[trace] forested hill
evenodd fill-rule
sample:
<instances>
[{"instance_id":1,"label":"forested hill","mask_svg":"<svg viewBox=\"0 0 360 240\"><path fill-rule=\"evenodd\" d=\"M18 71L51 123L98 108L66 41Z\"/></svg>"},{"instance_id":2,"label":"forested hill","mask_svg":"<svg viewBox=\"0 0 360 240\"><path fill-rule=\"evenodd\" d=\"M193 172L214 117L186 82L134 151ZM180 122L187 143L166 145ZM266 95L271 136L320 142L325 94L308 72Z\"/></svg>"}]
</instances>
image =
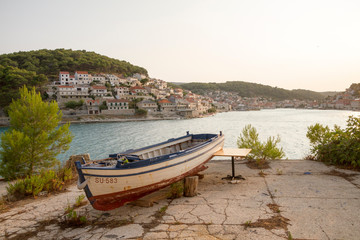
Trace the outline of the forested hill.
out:
<instances>
[{"instance_id":1,"label":"forested hill","mask_svg":"<svg viewBox=\"0 0 360 240\"><path fill-rule=\"evenodd\" d=\"M7 54L0 55L0 65L7 66L11 66L26 70L35 72L38 74L43 74L48 77L57 77L60 70L61 71L67 71L71 72L80 71L87 71L90 73L114 73L121 74L128 76L138 73L148 75L147 70L141 67L133 65L127 62L107 57L96 53L83 50L60 49L52 50L43 49L40 50Z\"/></svg>"},{"instance_id":2,"label":"forested hill","mask_svg":"<svg viewBox=\"0 0 360 240\"><path fill-rule=\"evenodd\" d=\"M77 50L77 51L61 49L51 50L44 49L35 51L13 53L0 55L0 108L8 105L13 98L17 98L19 88L26 84L29 87L34 86L38 88L47 84L49 80L56 80L60 71L67 71L71 72L80 71L87 71L90 73L106 73L121 74L126 77L138 73L148 75L147 70L141 67L133 65L125 61L122 61L104 56L97 53Z\"/></svg>"},{"instance_id":3,"label":"forested hill","mask_svg":"<svg viewBox=\"0 0 360 240\"><path fill-rule=\"evenodd\" d=\"M297 99L300 100L317 100L322 99L325 97L320 93L312 91L299 89L297 90L288 90L284 89L260 84L238 81L229 81L224 83L187 83L178 85L183 88L191 91L198 94L205 94L206 92L219 90L229 92L236 92L239 96L244 97L260 97L271 98L274 100Z\"/></svg>"}]
</instances>

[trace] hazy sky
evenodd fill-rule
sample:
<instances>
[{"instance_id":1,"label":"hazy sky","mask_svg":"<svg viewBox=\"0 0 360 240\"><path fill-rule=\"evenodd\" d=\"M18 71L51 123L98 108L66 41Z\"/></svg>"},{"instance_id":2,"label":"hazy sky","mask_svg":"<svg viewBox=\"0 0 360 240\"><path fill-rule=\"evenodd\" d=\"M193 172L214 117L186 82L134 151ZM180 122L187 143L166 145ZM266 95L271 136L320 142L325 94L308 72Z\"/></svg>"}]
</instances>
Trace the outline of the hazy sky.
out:
<instances>
[{"instance_id":1,"label":"hazy sky","mask_svg":"<svg viewBox=\"0 0 360 240\"><path fill-rule=\"evenodd\" d=\"M118 0L86 1L74 0L68 1L0 0L0 54L22 51L61 48L92 51L117 59L124 60L147 69L151 77L177 82L212 82L241 81L254 82L289 89L308 89L318 91L336 90L342 91L353 83L360 83L360 0L298 0L238 0L234 1L224 0L213 1L181 0L132 0L124 1Z\"/></svg>"}]
</instances>

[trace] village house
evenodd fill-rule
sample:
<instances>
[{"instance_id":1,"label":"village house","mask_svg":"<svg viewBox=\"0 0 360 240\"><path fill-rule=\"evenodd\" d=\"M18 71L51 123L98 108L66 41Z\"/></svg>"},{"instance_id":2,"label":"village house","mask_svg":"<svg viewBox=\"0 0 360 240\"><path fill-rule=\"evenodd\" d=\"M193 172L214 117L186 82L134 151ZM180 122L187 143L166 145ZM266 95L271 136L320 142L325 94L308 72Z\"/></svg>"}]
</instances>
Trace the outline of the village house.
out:
<instances>
[{"instance_id":1,"label":"village house","mask_svg":"<svg viewBox=\"0 0 360 240\"><path fill-rule=\"evenodd\" d=\"M105 84L106 81L104 76L97 74L93 74L95 75L89 75L89 77L92 82L96 82L100 83Z\"/></svg>"},{"instance_id":2,"label":"village house","mask_svg":"<svg viewBox=\"0 0 360 240\"><path fill-rule=\"evenodd\" d=\"M131 94L134 95L147 95L147 90L144 88L140 86L134 86L136 87L132 87L129 89Z\"/></svg>"},{"instance_id":3,"label":"village house","mask_svg":"<svg viewBox=\"0 0 360 240\"><path fill-rule=\"evenodd\" d=\"M155 96L157 100L158 98L159 100L159 90L155 88L146 86L145 88L147 91L149 93Z\"/></svg>"},{"instance_id":4,"label":"village house","mask_svg":"<svg viewBox=\"0 0 360 240\"><path fill-rule=\"evenodd\" d=\"M129 95L130 92L128 87L117 87L115 88L116 94L116 95L118 98L122 98L121 97Z\"/></svg>"},{"instance_id":5,"label":"village house","mask_svg":"<svg viewBox=\"0 0 360 240\"><path fill-rule=\"evenodd\" d=\"M90 77L89 79L89 75L87 71L76 71L75 74L75 79L77 82L77 84L90 84L91 82Z\"/></svg>"},{"instance_id":6,"label":"village house","mask_svg":"<svg viewBox=\"0 0 360 240\"><path fill-rule=\"evenodd\" d=\"M106 105L107 103L108 110L122 110L129 109L129 101L125 99L109 99L107 100L106 101Z\"/></svg>"},{"instance_id":7,"label":"village house","mask_svg":"<svg viewBox=\"0 0 360 240\"><path fill-rule=\"evenodd\" d=\"M188 103L188 105L191 110L196 110L197 108L197 100L196 102L194 98L187 98L185 99Z\"/></svg>"},{"instance_id":8,"label":"village house","mask_svg":"<svg viewBox=\"0 0 360 240\"><path fill-rule=\"evenodd\" d=\"M354 99L356 100L352 100L350 104L353 111L354 110L360 110L360 99Z\"/></svg>"},{"instance_id":9,"label":"village house","mask_svg":"<svg viewBox=\"0 0 360 240\"><path fill-rule=\"evenodd\" d=\"M177 88L174 89L174 94L179 96L182 97L183 97L183 89Z\"/></svg>"},{"instance_id":10,"label":"village house","mask_svg":"<svg viewBox=\"0 0 360 240\"><path fill-rule=\"evenodd\" d=\"M57 86L57 95L58 99L63 98L84 98L88 97L89 93L89 87L87 86L82 86L64 85L59 85L61 86Z\"/></svg>"},{"instance_id":11,"label":"village house","mask_svg":"<svg viewBox=\"0 0 360 240\"><path fill-rule=\"evenodd\" d=\"M108 109L106 110L102 110L101 112L102 114L117 115L133 115L135 114L135 110L133 109L129 109L129 101L125 99L108 99L107 98L106 103Z\"/></svg>"},{"instance_id":12,"label":"village house","mask_svg":"<svg viewBox=\"0 0 360 240\"><path fill-rule=\"evenodd\" d=\"M93 114L100 114L100 100L98 99L94 100L90 99L91 100L86 100L86 105L88 110L88 114L92 115Z\"/></svg>"},{"instance_id":13,"label":"village house","mask_svg":"<svg viewBox=\"0 0 360 240\"><path fill-rule=\"evenodd\" d=\"M148 111L148 113L153 113L157 111L158 110L158 106L156 102L151 100L144 99L144 100L140 101L142 102L137 103L137 107L141 109L144 109Z\"/></svg>"},{"instance_id":14,"label":"village house","mask_svg":"<svg viewBox=\"0 0 360 240\"><path fill-rule=\"evenodd\" d=\"M351 101L348 99L340 99L336 101L335 104L335 109L343 109L350 110L351 108L351 104L350 106Z\"/></svg>"},{"instance_id":15,"label":"village house","mask_svg":"<svg viewBox=\"0 0 360 240\"><path fill-rule=\"evenodd\" d=\"M101 86L95 85L93 86L91 86L91 95L99 97L103 97L109 94L111 94L107 92L107 88L105 86Z\"/></svg>"},{"instance_id":16,"label":"village house","mask_svg":"<svg viewBox=\"0 0 360 240\"><path fill-rule=\"evenodd\" d=\"M160 110L164 112L174 112L176 111L176 107L175 104L170 101L166 99L161 99L163 100L159 100L158 102L160 106Z\"/></svg>"},{"instance_id":17,"label":"village house","mask_svg":"<svg viewBox=\"0 0 360 240\"><path fill-rule=\"evenodd\" d=\"M107 81L109 81L112 86L114 86L118 84L119 84L119 78L116 76L112 74L105 74L105 77Z\"/></svg>"},{"instance_id":18,"label":"village house","mask_svg":"<svg viewBox=\"0 0 360 240\"><path fill-rule=\"evenodd\" d=\"M61 71L60 73L59 71L59 81L61 85L69 85L70 75L70 73L65 71Z\"/></svg>"},{"instance_id":19,"label":"village house","mask_svg":"<svg viewBox=\"0 0 360 240\"><path fill-rule=\"evenodd\" d=\"M129 77L128 76L127 81L125 84L129 85L130 87L134 87L140 85L141 85L141 83L138 79Z\"/></svg>"},{"instance_id":20,"label":"village house","mask_svg":"<svg viewBox=\"0 0 360 240\"><path fill-rule=\"evenodd\" d=\"M167 82L163 81L164 80L155 79L154 82L155 87L160 90L163 90L167 88Z\"/></svg>"}]
</instances>

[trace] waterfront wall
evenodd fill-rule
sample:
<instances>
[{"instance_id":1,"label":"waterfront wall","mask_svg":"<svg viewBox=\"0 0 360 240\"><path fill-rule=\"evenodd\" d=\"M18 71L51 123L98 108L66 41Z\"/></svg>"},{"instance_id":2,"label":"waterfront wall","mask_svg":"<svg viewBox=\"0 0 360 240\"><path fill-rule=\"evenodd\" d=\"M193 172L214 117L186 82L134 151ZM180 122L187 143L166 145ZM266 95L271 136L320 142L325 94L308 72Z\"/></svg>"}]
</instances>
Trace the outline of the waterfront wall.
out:
<instances>
[{"instance_id":1,"label":"waterfront wall","mask_svg":"<svg viewBox=\"0 0 360 240\"><path fill-rule=\"evenodd\" d=\"M121 110L103 110L102 109L101 114L112 115L133 115L135 114L135 110L133 109L123 109Z\"/></svg>"}]
</instances>

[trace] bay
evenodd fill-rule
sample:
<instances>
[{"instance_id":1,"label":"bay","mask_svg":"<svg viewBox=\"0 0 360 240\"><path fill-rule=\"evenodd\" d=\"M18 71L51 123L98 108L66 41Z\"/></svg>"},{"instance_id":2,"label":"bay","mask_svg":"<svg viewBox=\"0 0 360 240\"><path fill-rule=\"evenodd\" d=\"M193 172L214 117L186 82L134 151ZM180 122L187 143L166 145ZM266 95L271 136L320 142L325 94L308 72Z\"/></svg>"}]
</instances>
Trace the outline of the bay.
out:
<instances>
[{"instance_id":1,"label":"bay","mask_svg":"<svg viewBox=\"0 0 360 240\"><path fill-rule=\"evenodd\" d=\"M91 159L107 158L110 153L115 153L131 149L138 148L164 141L168 139L185 135L187 130L191 133L217 133L221 131L225 134L225 147L236 147L236 143L237 139L245 125L250 124L255 127L258 131L260 137L263 141L270 136L275 136L279 135L281 139L280 145L284 150L286 155L285 158L292 159L301 159L310 153L310 146L309 141L306 137L307 127L316 123L327 125L332 127L336 124L342 127L346 127L346 121L350 115L360 117L360 112L331 110L312 110L280 109L269 110L219 113L211 117L180 120L143 121L131 122L101 123L73 124L69 128L74 136L70 149L66 153L59 155L58 159L64 161L68 159L70 155L85 153L90 153ZM0 134L8 128L0 128Z\"/></svg>"}]
</instances>

